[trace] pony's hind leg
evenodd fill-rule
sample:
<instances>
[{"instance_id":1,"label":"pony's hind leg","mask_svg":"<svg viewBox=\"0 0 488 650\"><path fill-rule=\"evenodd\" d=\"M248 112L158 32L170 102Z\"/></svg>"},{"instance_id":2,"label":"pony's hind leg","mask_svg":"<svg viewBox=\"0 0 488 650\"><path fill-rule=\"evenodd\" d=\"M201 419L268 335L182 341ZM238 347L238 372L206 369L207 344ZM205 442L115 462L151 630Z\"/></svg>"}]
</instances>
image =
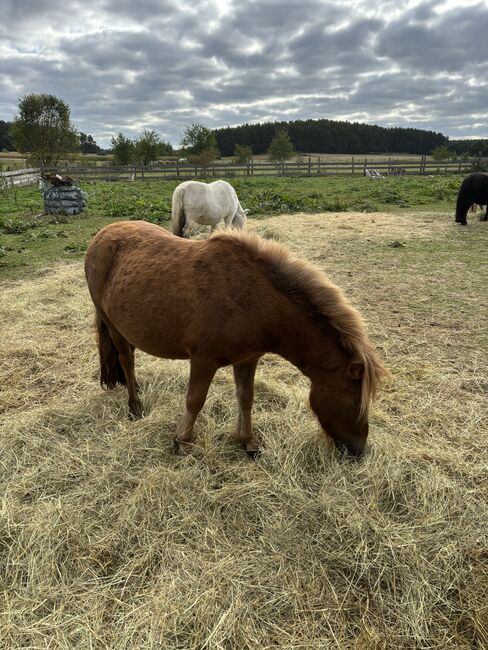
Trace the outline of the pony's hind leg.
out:
<instances>
[{"instance_id":1,"label":"pony's hind leg","mask_svg":"<svg viewBox=\"0 0 488 650\"><path fill-rule=\"evenodd\" d=\"M190 449L193 439L193 428L196 419L205 402L209 387L218 367L212 360L193 357L191 360L190 378L186 398L186 407L185 412L176 429L175 437L175 441L180 451L185 452Z\"/></svg>"},{"instance_id":2,"label":"pony's hind leg","mask_svg":"<svg viewBox=\"0 0 488 650\"><path fill-rule=\"evenodd\" d=\"M259 442L253 433L252 428L251 412L254 396L254 378L257 365L257 360L252 362L240 365L234 365L233 367L239 411L238 422L236 436L237 440L241 443L250 456L254 457L259 450Z\"/></svg>"},{"instance_id":3,"label":"pony's hind leg","mask_svg":"<svg viewBox=\"0 0 488 650\"><path fill-rule=\"evenodd\" d=\"M135 377L134 366L134 348L113 326L108 326L110 336L117 350L120 364L123 370L126 380L129 396L129 417L132 419L137 419L143 416L143 408L142 403L138 396L139 388Z\"/></svg>"}]
</instances>

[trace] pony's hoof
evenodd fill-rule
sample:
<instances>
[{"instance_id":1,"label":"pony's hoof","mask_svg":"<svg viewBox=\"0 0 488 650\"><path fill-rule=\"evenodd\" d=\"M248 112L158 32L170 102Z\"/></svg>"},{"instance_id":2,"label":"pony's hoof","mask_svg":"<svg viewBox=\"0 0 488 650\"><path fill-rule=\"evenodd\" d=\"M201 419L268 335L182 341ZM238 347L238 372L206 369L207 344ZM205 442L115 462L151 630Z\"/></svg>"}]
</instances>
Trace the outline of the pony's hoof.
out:
<instances>
[{"instance_id":1,"label":"pony's hoof","mask_svg":"<svg viewBox=\"0 0 488 650\"><path fill-rule=\"evenodd\" d=\"M261 450L259 448L257 449L247 449L245 450L247 455L251 460L255 460L258 459L261 454Z\"/></svg>"},{"instance_id":2,"label":"pony's hoof","mask_svg":"<svg viewBox=\"0 0 488 650\"><path fill-rule=\"evenodd\" d=\"M459 222L461 226L467 226L467 221L461 221L463 222Z\"/></svg>"},{"instance_id":3,"label":"pony's hoof","mask_svg":"<svg viewBox=\"0 0 488 650\"><path fill-rule=\"evenodd\" d=\"M253 460L257 459L260 454L261 450L260 445L257 439L253 439L243 445L247 455Z\"/></svg>"},{"instance_id":4,"label":"pony's hoof","mask_svg":"<svg viewBox=\"0 0 488 650\"><path fill-rule=\"evenodd\" d=\"M193 448L194 444L186 441L179 440L175 437L173 440L175 451L177 455L185 456L190 454Z\"/></svg>"},{"instance_id":5,"label":"pony's hoof","mask_svg":"<svg viewBox=\"0 0 488 650\"><path fill-rule=\"evenodd\" d=\"M139 419L143 417L143 406L141 400L136 400L138 401L135 401L131 404L129 404L129 419L131 420L135 420Z\"/></svg>"}]
</instances>

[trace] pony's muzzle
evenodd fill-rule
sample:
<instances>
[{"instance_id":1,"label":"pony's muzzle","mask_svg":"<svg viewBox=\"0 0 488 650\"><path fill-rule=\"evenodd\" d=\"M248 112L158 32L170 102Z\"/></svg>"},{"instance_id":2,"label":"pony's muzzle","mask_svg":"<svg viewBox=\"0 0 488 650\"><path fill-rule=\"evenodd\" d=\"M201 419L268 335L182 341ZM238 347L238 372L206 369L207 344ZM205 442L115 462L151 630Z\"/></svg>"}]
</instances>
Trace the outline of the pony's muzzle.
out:
<instances>
[{"instance_id":1,"label":"pony's muzzle","mask_svg":"<svg viewBox=\"0 0 488 650\"><path fill-rule=\"evenodd\" d=\"M366 443L354 444L347 442L334 441L337 450L342 453L350 460L360 460L363 456L366 447Z\"/></svg>"}]
</instances>

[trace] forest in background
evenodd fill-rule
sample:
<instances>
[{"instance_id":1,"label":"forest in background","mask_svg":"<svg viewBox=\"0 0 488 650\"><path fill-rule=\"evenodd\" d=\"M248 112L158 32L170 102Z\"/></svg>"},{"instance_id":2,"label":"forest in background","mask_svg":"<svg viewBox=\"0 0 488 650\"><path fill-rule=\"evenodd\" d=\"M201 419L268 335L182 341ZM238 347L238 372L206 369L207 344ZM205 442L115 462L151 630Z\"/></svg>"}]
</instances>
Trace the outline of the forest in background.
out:
<instances>
[{"instance_id":1,"label":"forest in background","mask_svg":"<svg viewBox=\"0 0 488 650\"><path fill-rule=\"evenodd\" d=\"M215 130L219 150L222 156L232 155L236 145L247 145L252 147L253 154L257 155L266 153L275 134L280 130L286 131L297 152L357 154L392 153L429 154L437 147L445 146L459 154L468 152L472 155L488 155L488 140L469 140L451 141L442 133L412 128L390 127L323 119L315 120L310 119L285 122L247 124Z\"/></svg>"},{"instance_id":2,"label":"forest in background","mask_svg":"<svg viewBox=\"0 0 488 650\"><path fill-rule=\"evenodd\" d=\"M249 145L254 155L266 153L273 138L279 129L287 132L296 151L301 152L344 154L403 153L418 154L430 154L435 147L446 146L458 155L468 154L472 156L488 156L488 139L475 139L451 140L442 133L412 128L390 127L321 119L317 120L310 119L287 122L268 122L229 127L214 130L221 156L233 156L236 145ZM9 135L10 122L0 120L0 151L15 151ZM93 136L81 133L81 153L109 153L100 148L92 137Z\"/></svg>"}]
</instances>

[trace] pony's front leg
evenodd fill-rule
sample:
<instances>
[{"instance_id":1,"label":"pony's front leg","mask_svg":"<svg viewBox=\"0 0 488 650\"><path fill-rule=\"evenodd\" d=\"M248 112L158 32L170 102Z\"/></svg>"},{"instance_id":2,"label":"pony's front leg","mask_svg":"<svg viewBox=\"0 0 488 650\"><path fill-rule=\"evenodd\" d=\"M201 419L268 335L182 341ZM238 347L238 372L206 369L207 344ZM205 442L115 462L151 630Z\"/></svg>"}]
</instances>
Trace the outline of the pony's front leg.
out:
<instances>
[{"instance_id":1,"label":"pony's front leg","mask_svg":"<svg viewBox=\"0 0 488 650\"><path fill-rule=\"evenodd\" d=\"M234 376L236 387L236 391L239 409L239 413L236 437L250 456L254 457L259 449L259 442L253 433L252 428L251 412L254 395L254 380L257 364L257 360L245 364L233 366Z\"/></svg>"},{"instance_id":2,"label":"pony's front leg","mask_svg":"<svg viewBox=\"0 0 488 650\"><path fill-rule=\"evenodd\" d=\"M190 379L186 397L186 407L185 412L177 427L175 435L175 440L180 451L185 452L191 448L193 437L193 428L196 419L205 402L209 387L217 369L218 365L213 361L208 359L192 358L191 361Z\"/></svg>"}]
</instances>

